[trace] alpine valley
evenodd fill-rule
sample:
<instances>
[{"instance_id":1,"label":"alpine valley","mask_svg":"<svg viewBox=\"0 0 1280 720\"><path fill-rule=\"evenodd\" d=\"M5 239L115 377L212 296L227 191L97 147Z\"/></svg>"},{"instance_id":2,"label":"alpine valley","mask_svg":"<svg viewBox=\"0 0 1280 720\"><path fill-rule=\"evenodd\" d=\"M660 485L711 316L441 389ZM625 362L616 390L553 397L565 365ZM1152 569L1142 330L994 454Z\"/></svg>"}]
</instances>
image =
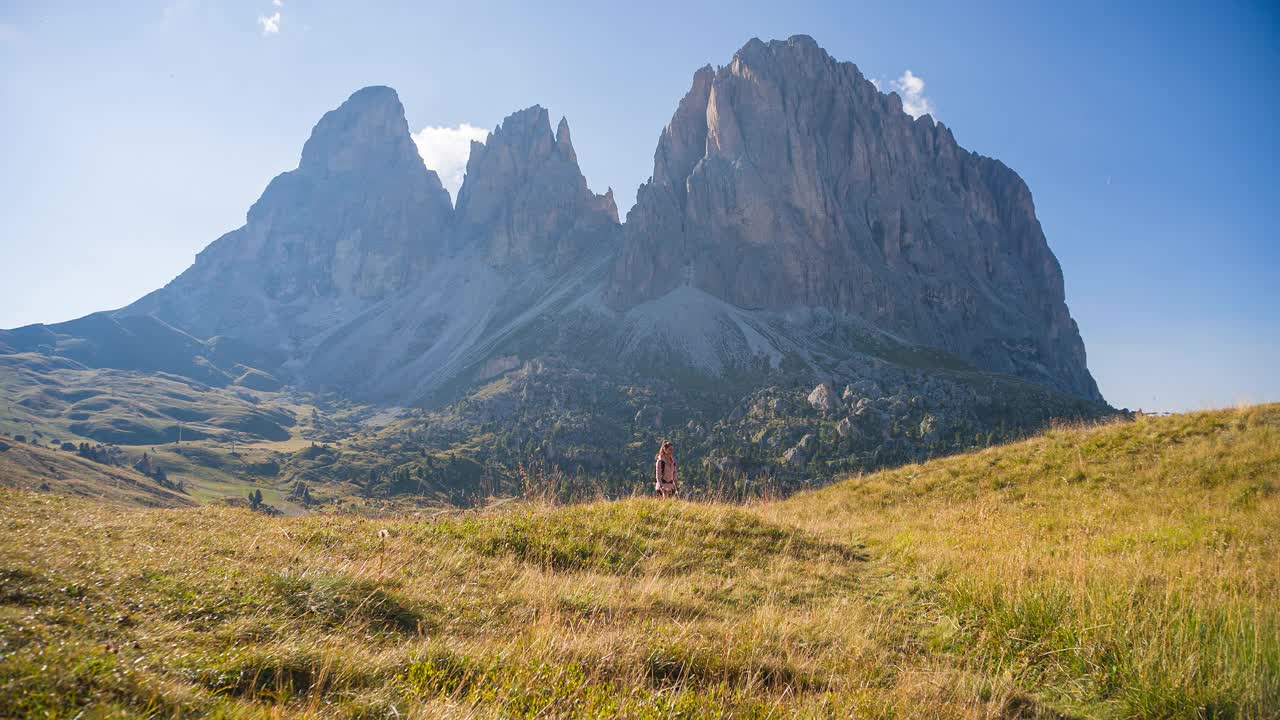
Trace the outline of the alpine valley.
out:
<instances>
[{"instance_id":1,"label":"alpine valley","mask_svg":"<svg viewBox=\"0 0 1280 720\"><path fill-rule=\"evenodd\" d=\"M1036 218L1029 188L1011 168L962 148L944 124L905 113L899 95L881 93L853 64L834 60L809 37L749 42L723 66L700 68L658 140L652 173L622 223L611 191L593 193L580 170L568 122L536 106L514 112L472 149L456 204L417 152L397 93L388 87L364 87L318 121L296 168L271 180L242 225L212 242L178 278L128 306L63 323L0 331L0 465L7 483L163 506L237 498L256 488L263 504L293 513L313 506L407 502L471 504L492 497L535 492L563 497L628 494L648 484L652 454L663 437L676 443L687 493L732 496L783 493L845 473L921 460L1028 434L1052 422L1113 416L1088 371L1083 343L1065 302L1062 273Z\"/></svg>"}]
</instances>

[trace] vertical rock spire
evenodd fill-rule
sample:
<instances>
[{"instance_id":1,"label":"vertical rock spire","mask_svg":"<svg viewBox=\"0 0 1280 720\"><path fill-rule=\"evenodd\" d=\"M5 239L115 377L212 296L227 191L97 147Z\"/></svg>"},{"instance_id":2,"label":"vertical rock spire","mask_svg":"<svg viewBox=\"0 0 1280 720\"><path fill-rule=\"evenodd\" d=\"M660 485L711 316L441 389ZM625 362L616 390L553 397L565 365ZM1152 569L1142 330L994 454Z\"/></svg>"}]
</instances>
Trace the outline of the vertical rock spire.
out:
<instances>
[{"instance_id":1,"label":"vertical rock spire","mask_svg":"<svg viewBox=\"0 0 1280 720\"><path fill-rule=\"evenodd\" d=\"M578 162L577 156L572 144L569 126L566 118L562 116L558 124L555 136L557 151L576 166Z\"/></svg>"},{"instance_id":2,"label":"vertical rock spire","mask_svg":"<svg viewBox=\"0 0 1280 720\"><path fill-rule=\"evenodd\" d=\"M533 265L552 272L588 253L612 247L618 227L616 210L611 195L597 196L590 191L578 165L567 120L561 119L553 136L546 109L536 105L509 115L490 135L483 145L474 144L457 205L457 245L460 250L481 252L493 266L506 268Z\"/></svg>"}]
</instances>

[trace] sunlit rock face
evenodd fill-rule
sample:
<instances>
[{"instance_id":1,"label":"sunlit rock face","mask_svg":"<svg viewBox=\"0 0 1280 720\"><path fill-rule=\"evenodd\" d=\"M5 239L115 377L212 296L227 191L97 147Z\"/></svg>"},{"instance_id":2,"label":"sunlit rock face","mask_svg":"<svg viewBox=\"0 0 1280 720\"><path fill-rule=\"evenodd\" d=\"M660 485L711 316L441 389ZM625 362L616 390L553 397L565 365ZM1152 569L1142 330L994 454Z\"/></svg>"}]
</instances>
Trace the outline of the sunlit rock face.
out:
<instances>
[{"instance_id":1,"label":"sunlit rock face","mask_svg":"<svg viewBox=\"0 0 1280 720\"><path fill-rule=\"evenodd\" d=\"M624 245L614 265L606 295L614 307L627 308L690 285L738 307L782 311L798 307L826 309L858 319L908 342L946 350L984 369L1021 375L1082 397L1101 399L1086 366L1083 342L1065 304L1062 273L1035 216L1030 191L1018 175L1003 164L960 148L950 130L927 115L915 120L904 112L898 95L881 93L850 63L836 62L809 37L797 36L784 41L749 41L725 67L700 69L659 141L652 178L639 189L637 206L626 217Z\"/></svg>"}]
</instances>

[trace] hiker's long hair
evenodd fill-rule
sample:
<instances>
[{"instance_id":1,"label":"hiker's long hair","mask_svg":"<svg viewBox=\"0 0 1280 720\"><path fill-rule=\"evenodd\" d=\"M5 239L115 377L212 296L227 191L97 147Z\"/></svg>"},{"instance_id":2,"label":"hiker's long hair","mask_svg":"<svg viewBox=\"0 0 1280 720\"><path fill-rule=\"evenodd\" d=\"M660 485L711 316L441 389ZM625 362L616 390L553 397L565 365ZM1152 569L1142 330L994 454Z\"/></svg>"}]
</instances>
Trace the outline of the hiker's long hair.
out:
<instances>
[{"instance_id":1,"label":"hiker's long hair","mask_svg":"<svg viewBox=\"0 0 1280 720\"><path fill-rule=\"evenodd\" d=\"M663 457L665 451L671 449L673 455L673 447L671 441L664 441L660 446L659 450L655 456L655 460Z\"/></svg>"}]
</instances>

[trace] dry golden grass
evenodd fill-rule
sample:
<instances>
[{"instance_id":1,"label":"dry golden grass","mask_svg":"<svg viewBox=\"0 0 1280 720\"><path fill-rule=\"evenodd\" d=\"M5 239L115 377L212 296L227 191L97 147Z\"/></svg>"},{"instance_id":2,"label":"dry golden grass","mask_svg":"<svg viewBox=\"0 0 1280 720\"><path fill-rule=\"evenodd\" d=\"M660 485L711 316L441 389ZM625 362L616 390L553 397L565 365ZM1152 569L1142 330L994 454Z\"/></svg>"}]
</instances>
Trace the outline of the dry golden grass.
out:
<instances>
[{"instance_id":1,"label":"dry golden grass","mask_svg":"<svg viewBox=\"0 0 1280 720\"><path fill-rule=\"evenodd\" d=\"M1054 706L1087 714L1126 717L1273 717L1280 713L1280 418L1280 406L1272 405L1050 431L1029 441L855 479L766 509L765 518L790 518L811 531L834 539L855 536L867 542L872 552L893 562L901 579L917 587L925 613L923 640L955 657L961 667L1026 688Z\"/></svg>"},{"instance_id":2,"label":"dry golden grass","mask_svg":"<svg viewBox=\"0 0 1280 720\"><path fill-rule=\"evenodd\" d=\"M58 450L2 438L0 446L0 486L30 490L42 489L113 503L145 507L186 507L196 504L189 497L160 485L152 479L128 467L102 464L78 456L75 452Z\"/></svg>"},{"instance_id":3,"label":"dry golden grass","mask_svg":"<svg viewBox=\"0 0 1280 720\"><path fill-rule=\"evenodd\" d=\"M561 507L514 503L497 510L378 520L333 515L282 519L226 508L130 512L83 500L11 490L0 494L0 712L14 716L473 717L1280 717L1280 406L1263 406L1094 427L1056 429L1025 442L852 479L787 501L743 507L638 499Z\"/></svg>"}]
</instances>

